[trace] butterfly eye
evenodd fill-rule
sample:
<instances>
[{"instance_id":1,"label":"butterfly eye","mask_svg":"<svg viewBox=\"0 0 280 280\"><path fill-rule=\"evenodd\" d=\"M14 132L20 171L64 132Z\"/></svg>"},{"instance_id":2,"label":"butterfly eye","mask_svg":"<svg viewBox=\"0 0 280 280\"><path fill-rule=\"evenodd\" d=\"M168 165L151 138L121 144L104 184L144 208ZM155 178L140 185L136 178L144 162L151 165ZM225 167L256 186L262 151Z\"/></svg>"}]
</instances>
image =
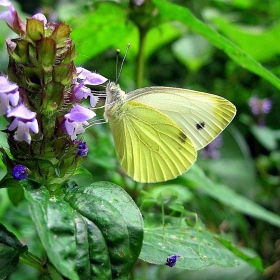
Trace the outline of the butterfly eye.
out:
<instances>
[{"instance_id":1,"label":"butterfly eye","mask_svg":"<svg viewBox=\"0 0 280 280\"><path fill-rule=\"evenodd\" d=\"M196 124L196 129L198 130L202 130L205 126L205 122L200 122Z\"/></svg>"}]
</instances>

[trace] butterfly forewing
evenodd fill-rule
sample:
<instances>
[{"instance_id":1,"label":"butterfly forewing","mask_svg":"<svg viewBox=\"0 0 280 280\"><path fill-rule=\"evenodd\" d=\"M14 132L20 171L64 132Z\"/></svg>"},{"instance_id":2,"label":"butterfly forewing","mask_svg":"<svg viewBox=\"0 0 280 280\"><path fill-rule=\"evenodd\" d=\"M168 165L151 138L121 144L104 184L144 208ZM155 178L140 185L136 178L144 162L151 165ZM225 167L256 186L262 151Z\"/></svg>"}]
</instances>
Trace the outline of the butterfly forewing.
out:
<instances>
[{"instance_id":1,"label":"butterfly forewing","mask_svg":"<svg viewBox=\"0 0 280 280\"><path fill-rule=\"evenodd\" d=\"M196 149L201 149L218 136L231 121L235 115L236 111L235 106L230 102L222 97L206 93L189 90L185 89L164 87L150 87L136 90L131 92L126 95L126 100L134 100L152 107L158 109L180 126L185 133L191 140Z\"/></svg>"},{"instance_id":2,"label":"butterfly forewing","mask_svg":"<svg viewBox=\"0 0 280 280\"><path fill-rule=\"evenodd\" d=\"M107 113L110 126L114 139L117 155L122 166L126 173L135 180L141 182L156 182L165 181L176 177L189 169L196 159L196 150L192 143L190 138L186 134L175 122L160 111L144 104L133 101L129 101L120 106L121 110L112 110Z\"/></svg>"}]
</instances>

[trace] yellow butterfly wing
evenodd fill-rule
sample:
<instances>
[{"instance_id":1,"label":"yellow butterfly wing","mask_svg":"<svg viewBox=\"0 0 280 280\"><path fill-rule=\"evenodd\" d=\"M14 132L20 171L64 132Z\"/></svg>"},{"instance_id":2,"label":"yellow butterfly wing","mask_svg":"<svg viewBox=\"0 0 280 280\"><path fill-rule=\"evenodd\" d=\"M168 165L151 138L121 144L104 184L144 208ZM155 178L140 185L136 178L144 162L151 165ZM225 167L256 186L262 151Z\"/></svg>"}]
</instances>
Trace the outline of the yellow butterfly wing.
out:
<instances>
[{"instance_id":1,"label":"yellow butterfly wing","mask_svg":"<svg viewBox=\"0 0 280 280\"><path fill-rule=\"evenodd\" d=\"M135 90L126 94L126 100L133 100L142 103L159 110L174 121L185 133L190 139L196 149L200 149L204 147L220 134L231 121L236 113L236 108L232 103L222 97L206 93L186 89L165 87L149 87Z\"/></svg>"},{"instance_id":2,"label":"yellow butterfly wing","mask_svg":"<svg viewBox=\"0 0 280 280\"><path fill-rule=\"evenodd\" d=\"M196 150L191 140L177 124L171 119L158 110L141 103L133 101L128 101L121 105L107 110L106 115L108 119L113 136L117 155L122 166L126 173L135 180L141 182L156 182L165 181L176 177L189 169L196 159Z\"/></svg>"}]
</instances>

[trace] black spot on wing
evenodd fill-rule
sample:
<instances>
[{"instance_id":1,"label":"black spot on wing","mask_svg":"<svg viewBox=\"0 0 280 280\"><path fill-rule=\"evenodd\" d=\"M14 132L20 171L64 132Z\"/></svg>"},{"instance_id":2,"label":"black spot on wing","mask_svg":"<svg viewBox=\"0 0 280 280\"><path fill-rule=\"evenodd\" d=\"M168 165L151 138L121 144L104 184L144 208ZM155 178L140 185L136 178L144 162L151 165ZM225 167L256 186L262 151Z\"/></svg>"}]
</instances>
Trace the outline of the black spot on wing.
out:
<instances>
[{"instance_id":1,"label":"black spot on wing","mask_svg":"<svg viewBox=\"0 0 280 280\"><path fill-rule=\"evenodd\" d=\"M205 122L200 122L196 124L196 129L198 130L202 130L205 126Z\"/></svg>"},{"instance_id":2,"label":"black spot on wing","mask_svg":"<svg viewBox=\"0 0 280 280\"><path fill-rule=\"evenodd\" d=\"M181 143L186 143L187 139L187 135L185 133L181 132L179 134L179 139Z\"/></svg>"}]
</instances>

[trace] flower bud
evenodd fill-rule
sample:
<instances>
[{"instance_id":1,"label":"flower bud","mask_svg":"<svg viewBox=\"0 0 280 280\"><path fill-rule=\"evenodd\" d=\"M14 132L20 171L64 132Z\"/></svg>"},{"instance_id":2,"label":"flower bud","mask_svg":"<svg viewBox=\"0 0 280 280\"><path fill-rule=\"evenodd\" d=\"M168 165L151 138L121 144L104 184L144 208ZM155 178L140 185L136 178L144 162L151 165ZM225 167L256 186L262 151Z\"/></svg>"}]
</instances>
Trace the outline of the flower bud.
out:
<instances>
[{"instance_id":1,"label":"flower bud","mask_svg":"<svg viewBox=\"0 0 280 280\"><path fill-rule=\"evenodd\" d=\"M12 175L14 178L14 179L18 180L22 180L27 178L28 176L28 168L26 166L19 164L15 166L12 171Z\"/></svg>"}]
</instances>

